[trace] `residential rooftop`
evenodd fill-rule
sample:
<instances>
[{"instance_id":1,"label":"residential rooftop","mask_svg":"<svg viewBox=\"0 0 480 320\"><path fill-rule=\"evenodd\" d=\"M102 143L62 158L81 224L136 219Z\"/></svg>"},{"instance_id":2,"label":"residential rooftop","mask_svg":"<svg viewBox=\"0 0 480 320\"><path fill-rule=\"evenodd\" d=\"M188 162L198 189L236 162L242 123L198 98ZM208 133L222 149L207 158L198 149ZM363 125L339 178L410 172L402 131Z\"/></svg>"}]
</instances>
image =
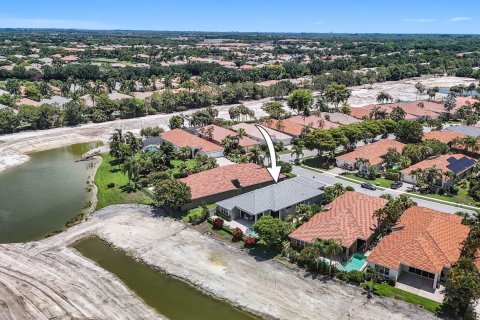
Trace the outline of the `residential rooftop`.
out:
<instances>
[{"instance_id":1,"label":"residential rooftop","mask_svg":"<svg viewBox=\"0 0 480 320\"><path fill-rule=\"evenodd\" d=\"M192 199L196 199L233 190L238 189L234 182L243 187L247 187L271 181L272 178L267 169L252 163L248 163L244 164L236 164L220 167L190 175L188 177L179 179L191 188L192 195Z\"/></svg>"},{"instance_id":2,"label":"residential rooftop","mask_svg":"<svg viewBox=\"0 0 480 320\"><path fill-rule=\"evenodd\" d=\"M277 211L308 200L323 193L324 184L308 178L302 177L296 177L291 179L285 180L275 184L259 189L225 200L216 203L217 205L226 209L231 210L237 208L250 214L254 215L269 211Z\"/></svg>"},{"instance_id":3,"label":"residential rooftop","mask_svg":"<svg viewBox=\"0 0 480 320\"><path fill-rule=\"evenodd\" d=\"M384 139L373 143L358 147L353 151L337 157L335 158L345 161L351 162L355 162L361 158L369 160L370 165L380 164L383 160L381 157L387 153L389 148L394 148L401 153L403 148L406 145L395 140Z\"/></svg>"},{"instance_id":4,"label":"residential rooftop","mask_svg":"<svg viewBox=\"0 0 480 320\"><path fill-rule=\"evenodd\" d=\"M464 241L467 237L469 232L469 227L462 224L462 217L457 215L440 212L432 209L417 206L413 206L405 211L392 233L383 238L371 253L366 261L389 268L398 269L401 264L406 265L436 274L440 274L444 267L449 267L459 259Z\"/></svg>"},{"instance_id":5,"label":"residential rooftop","mask_svg":"<svg viewBox=\"0 0 480 320\"><path fill-rule=\"evenodd\" d=\"M432 157L422 161L400 171L403 173L410 173L414 170L420 169L423 170L435 167L436 168L443 173L448 172L452 172L458 174L470 168L475 165L477 161L470 157L466 156L462 154L446 154Z\"/></svg>"},{"instance_id":6,"label":"residential rooftop","mask_svg":"<svg viewBox=\"0 0 480 320\"><path fill-rule=\"evenodd\" d=\"M229 136L235 137L238 133L232 130L215 125L209 125L200 128L197 130L201 137L208 140L210 139L216 143L219 144L226 138ZM243 136L239 141L239 145L242 147L249 147L260 144L259 142L247 136ZM210 129L211 131L211 137L208 135Z\"/></svg>"},{"instance_id":7,"label":"residential rooftop","mask_svg":"<svg viewBox=\"0 0 480 320\"><path fill-rule=\"evenodd\" d=\"M326 211L319 212L308 221L292 232L288 237L310 243L317 239L321 239L325 240L332 239L339 241L342 246L349 247L358 239L366 240L374 233L376 220L372 215L376 210L385 206L388 201L382 198L352 191L348 191L326 206Z\"/></svg>"},{"instance_id":8,"label":"residential rooftop","mask_svg":"<svg viewBox=\"0 0 480 320\"><path fill-rule=\"evenodd\" d=\"M185 131L185 130L177 128L166 132L161 135L162 139L166 140L166 141L170 142L178 147L184 147L186 146L192 149L199 149L204 152L208 152L219 151L223 150L223 148L213 143Z\"/></svg>"},{"instance_id":9,"label":"residential rooftop","mask_svg":"<svg viewBox=\"0 0 480 320\"><path fill-rule=\"evenodd\" d=\"M335 128L339 126L339 124L329 121L317 116L313 115L306 117L299 115L287 119L290 121L292 121L305 127L318 128L328 129L331 128Z\"/></svg>"},{"instance_id":10,"label":"residential rooftop","mask_svg":"<svg viewBox=\"0 0 480 320\"><path fill-rule=\"evenodd\" d=\"M440 131L434 131L428 132L423 134L422 140L434 139L442 142L446 144L448 144L457 138L463 138L467 136L465 134L453 131L442 130Z\"/></svg>"},{"instance_id":11,"label":"residential rooftop","mask_svg":"<svg viewBox=\"0 0 480 320\"><path fill-rule=\"evenodd\" d=\"M460 133L468 136L472 136L476 137L480 136L480 129L479 127L471 126L466 126L462 125L460 126L451 126L445 129L445 130Z\"/></svg>"},{"instance_id":12,"label":"residential rooftop","mask_svg":"<svg viewBox=\"0 0 480 320\"><path fill-rule=\"evenodd\" d=\"M263 126L265 126L275 130L277 130L284 133L294 137L297 137L301 136L304 131L305 126L295 122L288 119L282 120L270 119L267 121L263 121L265 122L259 123Z\"/></svg>"},{"instance_id":13,"label":"residential rooftop","mask_svg":"<svg viewBox=\"0 0 480 320\"><path fill-rule=\"evenodd\" d=\"M233 125L232 128L233 130L237 131L240 129L244 129L247 135L254 138L260 140L258 141L263 141L264 139L262 135L255 125L254 124L246 123L238 123L240 124ZM274 140L287 140L292 138L293 137L282 132L266 127L264 127L265 129L269 134L272 138Z\"/></svg>"}]
</instances>

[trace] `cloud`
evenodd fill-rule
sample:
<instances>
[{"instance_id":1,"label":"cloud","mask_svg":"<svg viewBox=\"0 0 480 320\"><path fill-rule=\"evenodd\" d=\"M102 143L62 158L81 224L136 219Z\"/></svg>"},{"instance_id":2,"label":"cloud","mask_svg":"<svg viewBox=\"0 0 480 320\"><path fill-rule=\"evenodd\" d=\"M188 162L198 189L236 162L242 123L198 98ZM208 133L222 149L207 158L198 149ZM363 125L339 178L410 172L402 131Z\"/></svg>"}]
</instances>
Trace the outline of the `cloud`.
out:
<instances>
[{"instance_id":1,"label":"cloud","mask_svg":"<svg viewBox=\"0 0 480 320\"><path fill-rule=\"evenodd\" d=\"M432 23L437 21L436 19L422 18L418 18L414 19L404 19L403 22L418 23Z\"/></svg>"},{"instance_id":2,"label":"cloud","mask_svg":"<svg viewBox=\"0 0 480 320\"><path fill-rule=\"evenodd\" d=\"M77 29L115 29L115 27L111 25L100 22L95 21L79 20L55 19L43 18L22 18L0 17L0 28L61 28L68 29L66 28Z\"/></svg>"},{"instance_id":3,"label":"cloud","mask_svg":"<svg viewBox=\"0 0 480 320\"><path fill-rule=\"evenodd\" d=\"M462 16L458 17L454 17L447 21L452 22L454 22L469 21L473 19L471 17L467 17Z\"/></svg>"}]
</instances>

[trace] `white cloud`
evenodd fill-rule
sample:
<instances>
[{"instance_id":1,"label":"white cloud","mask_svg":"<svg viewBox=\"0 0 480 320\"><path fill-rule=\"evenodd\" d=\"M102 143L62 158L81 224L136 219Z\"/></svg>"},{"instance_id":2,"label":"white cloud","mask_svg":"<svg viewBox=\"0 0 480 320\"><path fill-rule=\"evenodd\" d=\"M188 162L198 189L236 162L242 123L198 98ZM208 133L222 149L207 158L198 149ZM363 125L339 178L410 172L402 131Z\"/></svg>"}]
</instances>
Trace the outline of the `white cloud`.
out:
<instances>
[{"instance_id":1,"label":"white cloud","mask_svg":"<svg viewBox=\"0 0 480 320\"><path fill-rule=\"evenodd\" d=\"M79 20L52 19L46 18L20 18L0 17L0 28L61 28L84 29L115 29L115 27L104 23L95 21Z\"/></svg>"},{"instance_id":2,"label":"white cloud","mask_svg":"<svg viewBox=\"0 0 480 320\"><path fill-rule=\"evenodd\" d=\"M437 21L436 19L422 18L417 18L415 19L404 19L403 22L422 23L432 23Z\"/></svg>"},{"instance_id":3,"label":"white cloud","mask_svg":"<svg viewBox=\"0 0 480 320\"><path fill-rule=\"evenodd\" d=\"M469 21L473 19L470 17L465 17L459 16L461 17L454 17L447 21L452 22L454 22Z\"/></svg>"}]
</instances>

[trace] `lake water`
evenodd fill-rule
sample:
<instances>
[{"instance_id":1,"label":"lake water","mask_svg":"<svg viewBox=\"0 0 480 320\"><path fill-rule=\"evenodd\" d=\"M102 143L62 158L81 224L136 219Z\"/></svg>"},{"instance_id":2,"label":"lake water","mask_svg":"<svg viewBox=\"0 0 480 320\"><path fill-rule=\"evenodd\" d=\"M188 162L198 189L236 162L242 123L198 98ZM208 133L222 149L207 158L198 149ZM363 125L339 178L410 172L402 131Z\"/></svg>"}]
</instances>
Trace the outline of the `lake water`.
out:
<instances>
[{"instance_id":1,"label":"lake water","mask_svg":"<svg viewBox=\"0 0 480 320\"><path fill-rule=\"evenodd\" d=\"M0 243L21 242L36 240L43 237L51 231L62 229L67 221L80 212L88 200L87 183L89 162L74 162L87 151L98 146L100 143L85 143L31 154L29 161L23 164L6 170L0 173Z\"/></svg>"},{"instance_id":2,"label":"lake water","mask_svg":"<svg viewBox=\"0 0 480 320\"><path fill-rule=\"evenodd\" d=\"M256 318L227 304L202 293L184 282L168 276L130 257L120 250L116 250L100 239L95 237L79 241L74 246L81 254L97 263L101 267L114 274L149 305L171 320L255 320Z\"/></svg>"},{"instance_id":3,"label":"lake water","mask_svg":"<svg viewBox=\"0 0 480 320\"><path fill-rule=\"evenodd\" d=\"M464 96L470 96L479 95L479 92L476 90L472 90L474 91L468 91L461 95ZM439 93L446 94L448 94L450 92L450 88L448 87L440 87L439 89Z\"/></svg>"}]
</instances>

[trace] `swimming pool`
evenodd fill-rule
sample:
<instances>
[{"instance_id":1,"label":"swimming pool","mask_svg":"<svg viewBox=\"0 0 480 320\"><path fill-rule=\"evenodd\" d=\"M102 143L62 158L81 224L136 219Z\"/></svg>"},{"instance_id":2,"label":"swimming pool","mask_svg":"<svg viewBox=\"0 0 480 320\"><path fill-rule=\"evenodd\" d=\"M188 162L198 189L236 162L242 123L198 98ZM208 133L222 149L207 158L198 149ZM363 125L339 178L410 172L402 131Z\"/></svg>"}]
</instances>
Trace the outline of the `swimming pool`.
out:
<instances>
[{"instance_id":1,"label":"swimming pool","mask_svg":"<svg viewBox=\"0 0 480 320\"><path fill-rule=\"evenodd\" d=\"M250 237L254 237L258 238L258 236L257 232L256 232L252 229L248 228L245 233L246 235Z\"/></svg>"},{"instance_id":2,"label":"swimming pool","mask_svg":"<svg viewBox=\"0 0 480 320\"><path fill-rule=\"evenodd\" d=\"M338 270L349 271L356 270L361 271L366 263L366 256L363 255L359 253L355 253L354 255L350 257L348 261L342 264L337 266Z\"/></svg>"}]
</instances>

